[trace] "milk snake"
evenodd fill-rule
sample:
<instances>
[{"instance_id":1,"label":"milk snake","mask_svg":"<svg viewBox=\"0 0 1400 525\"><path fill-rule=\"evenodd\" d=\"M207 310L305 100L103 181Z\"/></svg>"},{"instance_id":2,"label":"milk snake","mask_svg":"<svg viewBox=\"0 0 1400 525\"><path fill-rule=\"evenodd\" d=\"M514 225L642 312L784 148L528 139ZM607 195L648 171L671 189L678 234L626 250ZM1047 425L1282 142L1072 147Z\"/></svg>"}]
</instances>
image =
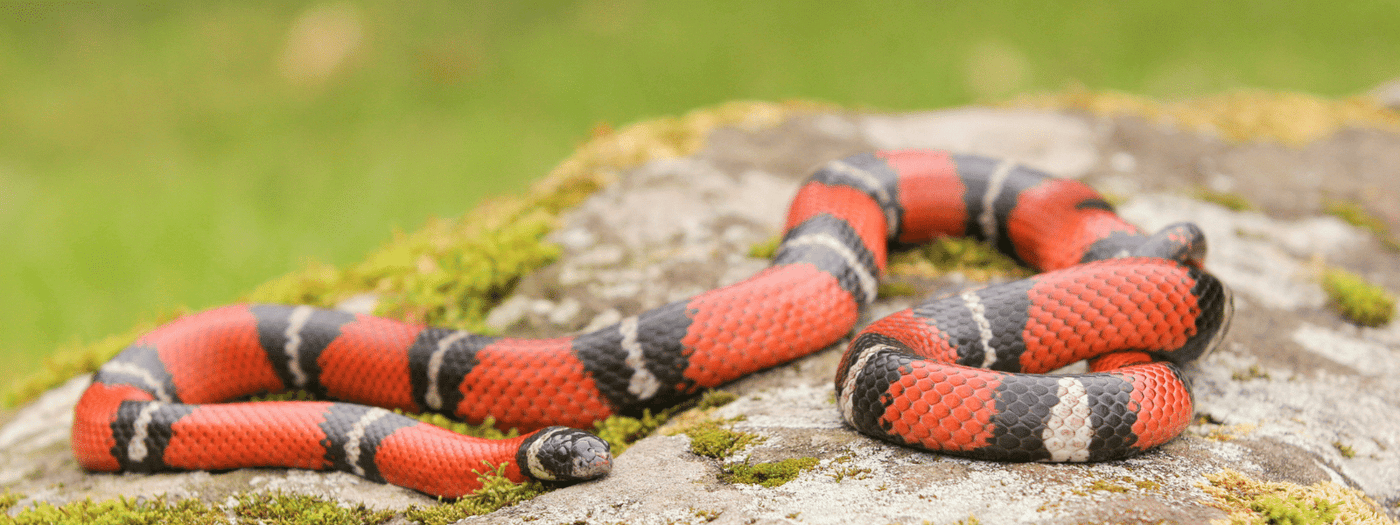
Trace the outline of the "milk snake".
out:
<instances>
[{"instance_id":1,"label":"milk snake","mask_svg":"<svg viewBox=\"0 0 1400 525\"><path fill-rule=\"evenodd\" d=\"M888 243L913 244L942 235L972 236L1045 274L931 301L876 322L853 337L836 374L837 405L845 420L863 433L900 444L993 460L1085 461L1124 457L1166 442L1184 430L1193 413L1188 388L1176 366L1214 347L1228 327L1232 307L1228 289L1200 268L1205 242L1194 225L1178 224L1150 237L1120 219L1097 193L1078 181L1054 178L1009 161L910 149L861 154L828 163L802 185L789 210L784 237L770 267L742 282L647 311L589 334L541 340L490 337L305 306L233 305L188 316L146 333L100 369L77 405L71 443L80 465L93 471L217 470L256 466L339 470L445 497L458 497L480 488L476 472L501 464L510 479L579 480L604 476L612 465L607 443L579 429L607 416L669 406L699 391L828 347L850 333L861 305L874 301ZM474 423L492 415L499 426L538 431L503 442L464 437L386 410L434 411ZM224 402L251 394L299 389L342 402ZM1033 376L1088 357L1094 374Z\"/></svg>"}]
</instances>

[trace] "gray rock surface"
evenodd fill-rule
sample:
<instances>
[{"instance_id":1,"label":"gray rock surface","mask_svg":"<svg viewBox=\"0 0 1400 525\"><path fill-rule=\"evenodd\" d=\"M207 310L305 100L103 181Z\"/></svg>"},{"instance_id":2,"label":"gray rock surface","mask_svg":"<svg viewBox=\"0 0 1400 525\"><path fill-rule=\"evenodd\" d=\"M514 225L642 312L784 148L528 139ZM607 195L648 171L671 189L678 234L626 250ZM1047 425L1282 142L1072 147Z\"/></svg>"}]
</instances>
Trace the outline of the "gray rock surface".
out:
<instances>
[{"instance_id":1,"label":"gray rock surface","mask_svg":"<svg viewBox=\"0 0 1400 525\"><path fill-rule=\"evenodd\" d=\"M550 336L592 329L655 306L744 279L767 264L745 256L750 246L776 234L798 182L827 160L874 148L929 147L1007 157L1061 176L1075 177L1122 198L1121 215L1149 230L1187 219L1204 227L1212 247L1207 267L1236 290L1237 313L1232 331L1221 349L1189 369L1202 422L1160 449L1129 460L1086 465L1004 464L957 459L898 447L864 437L843 424L834 406L832 382L841 345L725 386L740 397L715 415L745 418L734 427L767 437L739 455L757 462L816 456L818 467L775 489L720 482L718 461L690 454L685 436L650 436L618 458L612 476L562 489L467 523L951 523L975 515L982 523L1199 522L1224 517L1199 487L1205 474L1230 468L1260 479L1307 484L1328 480L1365 491L1393 518L1400 515L1400 347L1400 321L1379 329L1357 329L1327 310L1316 277L1318 260L1347 267L1392 290L1400 290L1400 256L1384 250L1372 235L1321 213L1322 195L1358 201L1400 231L1400 135L1352 129L1298 149L1267 143L1231 144L1130 118L1104 119L1055 112L969 108L905 115L823 114L800 117L765 131L720 130L692 157L652 162L631 170L569 214L553 238L565 251L559 262L527 278L487 321L513 335ZM87 475L79 472L66 447L71 407L87 381L80 377L23 410L0 430L0 484L44 501L170 493L219 501L239 491L279 488L392 508L430 501L420 495L345 475L273 470L158 475ZM1260 209L1239 213L1188 197L1201 187L1240 193ZM910 305L913 298L884 299L864 312L864 323ZM955 275L927 290L961 284Z\"/></svg>"}]
</instances>

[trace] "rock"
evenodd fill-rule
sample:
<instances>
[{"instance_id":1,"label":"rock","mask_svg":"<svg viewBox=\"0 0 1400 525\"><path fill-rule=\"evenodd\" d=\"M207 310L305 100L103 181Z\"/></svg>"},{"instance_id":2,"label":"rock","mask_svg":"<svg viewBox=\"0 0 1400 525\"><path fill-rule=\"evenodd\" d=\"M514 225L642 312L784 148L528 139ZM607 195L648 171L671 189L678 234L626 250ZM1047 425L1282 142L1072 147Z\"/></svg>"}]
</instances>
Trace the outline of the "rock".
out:
<instances>
[{"instance_id":1,"label":"rock","mask_svg":"<svg viewBox=\"0 0 1400 525\"><path fill-rule=\"evenodd\" d=\"M1219 350L1188 369L1201 421L1168 445L1129 460L1093 464L1005 464L967 460L920 452L867 438L846 427L835 410L832 381L841 345L726 385L740 399L716 411L715 417L743 417L734 427L767 438L739 454L755 462L812 456L817 466L776 488L722 482L717 461L689 453L687 437L658 434L641 441L616 460L614 473L602 480L563 488L466 523L749 523L954 522L974 516L983 523L1199 522L1226 517L1202 489L1206 475L1229 468L1259 479L1307 485L1327 481L1363 490L1394 519L1400 510L1400 321L1380 329L1357 329L1327 310L1314 274L1315 259L1348 266L1391 290L1400 290L1400 255L1385 250L1373 235L1323 214L1323 195L1356 201L1400 230L1389 208L1400 192L1392 167L1400 163L1400 135L1352 129L1298 149L1263 143L1232 144L1127 117L1108 119L1041 111L970 108L904 115L823 114L798 117L766 130L721 129L695 156L653 162L621 173L619 180L569 213L553 236L564 254L558 262L526 278L488 322L520 336L554 336L594 327L749 276L767 264L746 256L750 246L776 235L798 183L825 161L876 147L943 147L1016 159L1123 196L1120 214L1149 230L1177 221L1195 221L1206 230L1211 247L1208 268L1236 290L1237 312L1232 332ZM0 431L0 484L30 497L21 503L168 493L218 502L237 492L278 488L395 509L431 501L419 494L342 475L268 469L214 474L90 475L79 472L66 446L72 404L86 383L80 377L26 408ZM1239 193L1258 211L1235 211L1189 198L1200 188ZM864 312L863 323L909 305L910 298L883 299Z\"/></svg>"},{"instance_id":2,"label":"rock","mask_svg":"<svg viewBox=\"0 0 1400 525\"><path fill-rule=\"evenodd\" d=\"M870 143L879 149L897 149L914 148L937 149L1014 159L1035 168L1069 178L1080 178L1097 164L1100 158L1092 122L1061 114L1027 110L998 110L974 107L962 109L903 115L872 115L861 118L859 128Z\"/></svg>"},{"instance_id":3,"label":"rock","mask_svg":"<svg viewBox=\"0 0 1400 525\"><path fill-rule=\"evenodd\" d=\"M1400 78L1396 78L1384 83L1371 90L1369 94L1378 103L1393 110L1400 111Z\"/></svg>"}]
</instances>

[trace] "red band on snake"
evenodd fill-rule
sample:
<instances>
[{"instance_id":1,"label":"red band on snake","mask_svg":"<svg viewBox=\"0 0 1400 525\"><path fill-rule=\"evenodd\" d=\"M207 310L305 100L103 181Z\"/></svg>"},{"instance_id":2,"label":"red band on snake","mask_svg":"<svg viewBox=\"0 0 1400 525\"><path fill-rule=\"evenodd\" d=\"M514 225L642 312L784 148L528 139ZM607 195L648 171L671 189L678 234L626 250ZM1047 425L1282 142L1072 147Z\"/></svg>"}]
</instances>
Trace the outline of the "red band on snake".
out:
<instances>
[{"instance_id":1,"label":"red band on snake","mask_svg":"<svg viewBox=\"0 0 1400 525\"><path fill-rule=\"evenodd\" d=\"M828 163L805 183L792 203L783 238L771 267L742 282L650 310L594 332L545 341L492 337L304 306L233 305L182 318L146 334L101 368L77 406L72 448L82 467L98 471L286 467L339 470L449 498L479 489L476 471L504 463L507 478L571 481L602 477L612 466L606 442L578 429L606 417L673 405L697 392L828 347L850 333L861 305L874 301L889 242L914 243L945 235L976 237L1045 274L925 303L872 324L851 340L835 381L844 419L864 433L896 443L992 460L1085 461L1125 457L1170 440L1184 429L1192 414L1189 390L1176 366L1213 348L1227 329L1232 311L1229 290L1200 268L1205 246L1198 228L1181 223L1149 237L1120 219L1097 193L1080 182L1054 178L1007 161L929 151L892 151L858 155ZM493 441L464 437L386 410L434 411L474 423L493 416L499 426L541 430L511 440ZM258 393L300 389L341 402L222 403ZM1035 375L1087 357L1094 374Z\"/></svg>"}]
</instances>

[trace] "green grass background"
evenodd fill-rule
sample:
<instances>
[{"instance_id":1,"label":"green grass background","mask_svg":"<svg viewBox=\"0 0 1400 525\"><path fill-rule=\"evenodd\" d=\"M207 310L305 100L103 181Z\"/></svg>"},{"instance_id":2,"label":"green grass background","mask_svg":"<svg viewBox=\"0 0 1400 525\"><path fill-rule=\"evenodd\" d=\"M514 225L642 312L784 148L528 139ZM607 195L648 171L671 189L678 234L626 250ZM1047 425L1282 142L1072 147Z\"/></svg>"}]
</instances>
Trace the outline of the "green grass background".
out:
<instances>
[{"instance_id":1,"label":"green grass background","mask_svg":"<svg viewBox=\"0 0 1400 525\"><path fill-rule=\"evenodd\" d=\"M0 2L0 379L8 382L58 346L103 337L180 305L199 309L230 301L254 285L315 260L339 264L355 261L398 230L413 230L431 216L456 216L486 196L520 190L563 158L599 124L619 125L734 99L820 99L862 109L903 110L943 107L1080 84L1173 99L1240 88L1295 90L1330 96L1354 95L1400 73L1400 3L1393 1L1324 2L1102 1L1021 2L975 1L840 2L727 0L664 3L622 0L575 2L353 1L340 3L155 1L103 5L89 2ZM322 77L303 78L305 59L340 43L344 58Z\"/></svg>"}]
</instances>

